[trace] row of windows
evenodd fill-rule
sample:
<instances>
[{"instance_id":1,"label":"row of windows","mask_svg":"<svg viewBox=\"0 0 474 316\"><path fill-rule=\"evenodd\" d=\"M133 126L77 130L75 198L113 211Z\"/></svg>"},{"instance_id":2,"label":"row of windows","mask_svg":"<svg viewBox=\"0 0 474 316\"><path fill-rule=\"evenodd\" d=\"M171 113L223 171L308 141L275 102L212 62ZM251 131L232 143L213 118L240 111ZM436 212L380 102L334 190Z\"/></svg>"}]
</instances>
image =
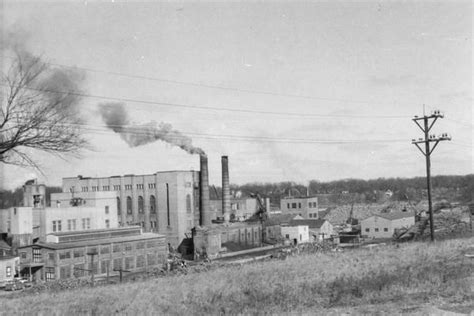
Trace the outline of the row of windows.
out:
<instances>
[{"instance_id":1,"label":"row of windows","mask_svg":"<svg viewBox=\"0 0 474 316\"><path fill-rule=\"evenodd\" d=\"M388 228L383 228L384 233L385 232L388 232ZM365 231L366 232L370 232L370 228L366 228ZM379 228L375 228L374 230L375 232L379 232Z\"/></svg>"},{"instance_id":2,"label":"row of windows","mask_svg":"<svg viewBox=\"0 0 474 316\"><path fill-rule=\"evenodd\" d=\"M55 220L53 221L52 222L52 231L55 232L61 232L62 230L62 220ZM67 230L70 231L75 231L76 229L76 219L68 219L67 222ZM90 218L82 218L81 220L82 224L82 228L83 230L88 229L90 229ZM109 228L110 224L109 220L106 220L105 223L107 228Z\"/></svg>"},{"instance_id":3,"label":"row of windows","mask_svg":"<svg viewBox=\"0 0 474 316\"><path fill-rule=\"evenodd\" d=\"M142 250L146 248L154 248L159 245L158 241L154 240L145 242L145 241L135 243L135 248L133 243L118 244L114 244L112 248L112 253L118 253L123 251L130 252L134 250L134 248L137 250ZM59 252L59 260L65 260L73 258L80 258L85 256L86 254L84 249L78 249L71 251L63 251ZM89 248L87 253L94 253L99 254L99 250L102 255L111 253L111 247L108 245L101 245L103 246ZM40 249L33 249L33 256L37 258L39 260L34 262L41 262L41 254ZM48 260L54 261L55 257L55 252L48 252ZM22 252L21 256L26 258L26 252Z\"/></svg>"},{"instance_id":4,"label":"row of windows","mask_svg":"<svg viewBox=\"0 0 474 316\"><path fill-rule=\"evenodd\" d=\"M100 187L98 185L96 186L91 186L91 191L94 192L100 191ZM125 190L132 190L133 186L132 184L124 184ZM156 187L156 183L148 183L148 188L151 189L155 189ZM110 185L105 185L103 186L102 187L102 191L110 191ZM121 185L113 185L113 190L116 191L120 191L121 189ZM136 188L139 190L143 190L144 188L144 184L136 184ZM85 186L82 186L81 189L82 192L89 192L89 187ZM73 185L70 189L71 192L74 192L75 187Z\"/></svg>"},{"instance_id":5,"label":"row of windows","mask_svg":"<svg viewBox=\"0 0 474 316\"><path fill-rule=\"evenodd\" d=\"M157 213L156 212L156 199L154 195L151 195L150 197L149 204L150 202L149 209L151 214ZM132 199L129 195L126 198L126 208L127 214L131 215L132 213ZM144 199L142 196L138 196L138 212L140 213L144 213ZM119 216L121 213L121 202L120 197L116 197L117 207L117 212Z\"/></svg>"},{"instance_id":6,"label":"row of windows","mask_svg":"<svg viewBox=\"0 0 474 316\"><path fill-rule=\"evenodd\" d=\"M301 203L287 203L287 207L288 209L293 208L293 209L300 208L301 210L302 206ZM317 208L317 202L309 202L309 208Z\"/></svg>"},{"instance_id":7,"label":"row of windows","mask_svg":"<svg viewBox=\"0 0 474 316\"><path fill-rule=\"evenodd\" d=\"M309 218L318 218L318 214L316 213L309 213Z\"/></svg>"}]
</instances>

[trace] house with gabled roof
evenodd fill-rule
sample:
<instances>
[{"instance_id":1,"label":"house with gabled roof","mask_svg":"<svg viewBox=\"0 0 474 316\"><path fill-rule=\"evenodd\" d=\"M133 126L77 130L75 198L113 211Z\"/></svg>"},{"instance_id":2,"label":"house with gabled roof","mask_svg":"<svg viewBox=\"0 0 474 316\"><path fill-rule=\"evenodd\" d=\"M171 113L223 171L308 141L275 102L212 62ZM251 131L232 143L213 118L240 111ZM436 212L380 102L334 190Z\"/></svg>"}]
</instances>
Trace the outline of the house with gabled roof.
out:
<instances>
[{"instance_id":1,"label":"house with gabled roof","mask_svg":"<svg viewBox=\"0 0 474 316\"><path fill-rule=\"evenodd\" d=\"M409 228L415 224L415 213L408 211L403 212L398 212L382 213L370 216L361 221L361 235L371 238L392 238L394 233L395 229L405 228Z\"/></svg>"},{"instance_id":2,"label":"house with gabled roof","mask_svg":"<svg viewBox=\"0 0 474 316\"><path fill-rule=\"evenodd\" d=\"M334 229L332 224L328 220L322 219L293 219L291 222L292 225L307 225L309 228L309 234L311 238L312 236L314 241L322 241L331 237L334 233Z\"/></svg>"}]
</instances>

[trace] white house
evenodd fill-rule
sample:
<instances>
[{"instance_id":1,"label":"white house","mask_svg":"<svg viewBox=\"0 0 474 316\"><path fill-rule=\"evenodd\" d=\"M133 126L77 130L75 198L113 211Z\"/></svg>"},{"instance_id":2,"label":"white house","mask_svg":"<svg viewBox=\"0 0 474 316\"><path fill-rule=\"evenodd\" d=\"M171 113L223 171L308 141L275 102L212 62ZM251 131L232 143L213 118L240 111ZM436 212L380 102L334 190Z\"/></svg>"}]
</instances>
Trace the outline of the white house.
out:
<instances>
[{"instance_id":1,"label":"white house","mask_svg":"<svg viewBox=\"0 0 474 316\"><path fill-rule=\"evenodd\" d=\"M311 219L307 220L301 219L293 219L290 224L297 225L308 225L310 237L313 237L313 239L318 241L322 241L331 237L334 233L333 225L327 220L321 219Z\"/></svg>"},{"instance_id":2,"label":"white house","mask_svg":"<svg viewBox=\"0 0 474 316\"><path fill-rule=\"evenodd\" d=\"M410 212L398 212L394 213L383 213L376 215L371 216L361 221L361 234L366 236L370 238L391 238L393 235L395 229L403 228L404 227L408 228L415 224L415 217L414 213Z\"/></svg>"},{"instance_id":3,"label":"white house","mask_svg":"<svg viewBox=\"0 0 474 316\"><path fill-rule=\"evenodd\" d=\"M0 286L4 286L6 282L13 280L18 271L19 265L19 257L11 256L7 256L3 257L0 257Z\"/></svg>"},{"instance_id":4,"label":"white house","mask_svg":"<svg viewBox=\"0 0 474 316\"><path fill-rule=\"evenodd\" d=\"M287 225L283 225L285 226L281 226L281 231L282 237L286 239L291 241L292 243L297 244L308 242L309 242L309 227L306 225L293 225L295 226Z\"/></svg>"}]
</instances>

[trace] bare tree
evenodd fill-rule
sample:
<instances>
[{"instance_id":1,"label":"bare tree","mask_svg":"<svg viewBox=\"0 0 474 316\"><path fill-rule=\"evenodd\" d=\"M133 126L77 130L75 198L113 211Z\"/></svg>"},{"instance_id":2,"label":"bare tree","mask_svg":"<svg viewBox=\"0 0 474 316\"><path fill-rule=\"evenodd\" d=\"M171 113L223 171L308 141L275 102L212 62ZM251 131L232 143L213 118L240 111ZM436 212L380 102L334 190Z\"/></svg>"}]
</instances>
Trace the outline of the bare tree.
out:
<instances>
[{"instance_id":1,"label":"bare tree","mask_svg":"<svg viewBox=\"0 0 474 316\"><path fill-rule=\"evenodd\" d=\"M31 149L40 150L60 156L67 153L75 154L86 145L86 141L81 135L81 125L82 121L77 107L80 99L80 85L83 76L77 71L51 68L39 58L22 51L16 51L16 56L6 74L2 74L1 84L5 97L2 101L0 108L0 162L4 163L39 167L31 155Z\"/></svg>"}]
</instances>

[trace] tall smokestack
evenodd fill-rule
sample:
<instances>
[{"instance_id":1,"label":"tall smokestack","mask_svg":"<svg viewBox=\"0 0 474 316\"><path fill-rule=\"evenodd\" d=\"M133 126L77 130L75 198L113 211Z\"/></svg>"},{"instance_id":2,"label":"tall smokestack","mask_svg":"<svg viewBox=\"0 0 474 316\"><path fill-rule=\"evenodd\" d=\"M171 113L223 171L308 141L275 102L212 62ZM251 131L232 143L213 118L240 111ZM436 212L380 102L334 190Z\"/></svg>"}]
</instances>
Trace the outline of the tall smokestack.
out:
<instances>
[{"instance_id":1,"label":"tall smokestack","mask_svg":"<svg viewBox=\"0 0 474 316\"><path fill-rule=\"evenodd\" d=\"M221 157L222 169L222 210L225 223L228 223L230 219L230 195L229 178L228 156L223 156Z\"/></svg>"},{"instance_id":2,"label":"tall smokestack","mask_svg":"<svg viewBox=\"0 0 474 316\"><path fill-rule=\"evenodd\" d=\"M208 162L207 155L200 155L200 204L201 226L209 226L211 223L210 205L209 188Z\"/></svg>"}]
</instances>

